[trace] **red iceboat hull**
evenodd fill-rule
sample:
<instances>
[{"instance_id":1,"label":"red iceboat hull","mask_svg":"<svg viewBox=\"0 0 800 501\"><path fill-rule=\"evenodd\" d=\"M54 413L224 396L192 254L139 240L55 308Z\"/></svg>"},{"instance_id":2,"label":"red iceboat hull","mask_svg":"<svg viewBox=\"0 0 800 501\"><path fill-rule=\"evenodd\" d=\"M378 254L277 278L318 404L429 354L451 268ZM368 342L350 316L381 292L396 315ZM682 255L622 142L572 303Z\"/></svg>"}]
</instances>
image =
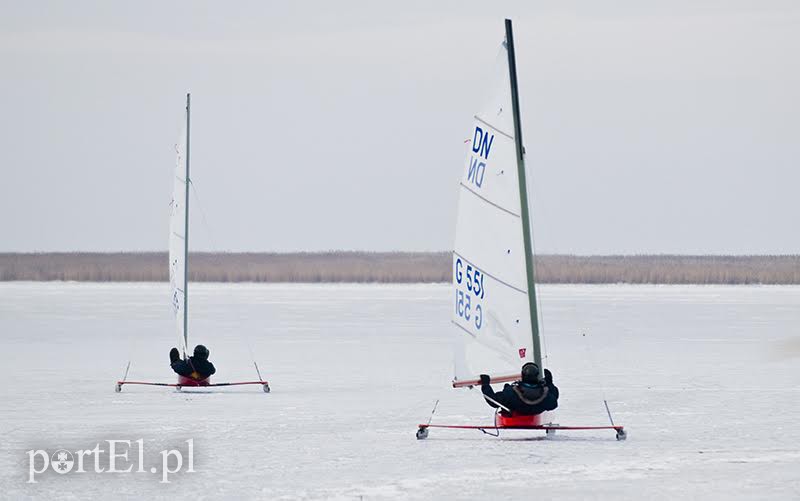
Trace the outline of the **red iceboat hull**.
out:
<instances>
[{"instance_id":1,"label":"red iceboat hull","mask_svg":"<svg viewBox=\"0 0 800 501\"><path fill-rule=\"evenodd\" d=\"M497 427L536 427L542 425L542 419L541 414L533 415L513 415L507 416L501 413L502 414L497 414L497 421L496 423Z\"/></svg>"},{"instance_id":2,"label":"red iceboat hull","mask_svg":"<svg viewBox=\"0 0 800 501\"><path fill-rule=\"evenodd\" d=\"M191 378L183 376L178 376L178 386L194 387L203 386L210 386L210 377L202 380L198 380Z\"/></svg>"}]
</instances>

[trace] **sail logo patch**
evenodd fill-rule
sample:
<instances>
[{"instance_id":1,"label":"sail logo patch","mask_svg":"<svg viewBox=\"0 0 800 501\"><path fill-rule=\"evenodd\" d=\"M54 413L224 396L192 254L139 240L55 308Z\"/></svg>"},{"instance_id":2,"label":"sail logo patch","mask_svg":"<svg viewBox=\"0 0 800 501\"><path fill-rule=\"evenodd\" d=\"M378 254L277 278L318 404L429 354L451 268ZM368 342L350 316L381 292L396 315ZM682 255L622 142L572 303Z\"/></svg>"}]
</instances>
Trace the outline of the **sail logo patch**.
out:
<instances>
[{"instance_id":1,"label":"sail logo patch","mask_svg":"<svg viewBox=\"0 0 800 501\"><path fill-rule=\"evenodd\" d=\"M519 355L521 359L524 359L526 354L526 348L521 348L517 351L519 351Z\"/></svg>"}]
</instances>

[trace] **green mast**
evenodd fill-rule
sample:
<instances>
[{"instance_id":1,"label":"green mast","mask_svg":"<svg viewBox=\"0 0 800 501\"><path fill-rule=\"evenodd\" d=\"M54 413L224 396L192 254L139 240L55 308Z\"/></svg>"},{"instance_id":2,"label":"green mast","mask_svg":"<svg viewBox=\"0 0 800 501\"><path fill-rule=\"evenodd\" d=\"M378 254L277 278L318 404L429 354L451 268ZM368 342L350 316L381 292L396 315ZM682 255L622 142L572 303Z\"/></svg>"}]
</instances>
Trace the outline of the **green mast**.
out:
<instances>
[{"instance_id":1,"label":"green mast","mask_svg":"<svg viewBox=\"0 0 800 501\"><path fill-rule=\"evenodd\" d=\"M543 370L542 361L534 273L533 250L531 234L524 154L519 106L518 87L512 26L512 22L509 18L505 20L506 40L510 81L514 130L521 209L521 220L523 228L523 235L526 264L527 285L531 323L534 358L534 362Z\"/></svg>"},{"instance_id":2,"label":"green mast","mask_svg":"<svg viewBox=\"0 0 800 501\"><path fill-rule=\"evenodd\" d=\"M183 286L184 292L183 326L184 336L184 345L188 351L188 275L189 277L188 264L189 234L189 188L190 178L189 174L190 160L190 94L187 92L186 109L186 156L185 197L185 211L184 234L184 282ZM184 359L188 354L184 353Z\"/></svg>"}]
</instances>

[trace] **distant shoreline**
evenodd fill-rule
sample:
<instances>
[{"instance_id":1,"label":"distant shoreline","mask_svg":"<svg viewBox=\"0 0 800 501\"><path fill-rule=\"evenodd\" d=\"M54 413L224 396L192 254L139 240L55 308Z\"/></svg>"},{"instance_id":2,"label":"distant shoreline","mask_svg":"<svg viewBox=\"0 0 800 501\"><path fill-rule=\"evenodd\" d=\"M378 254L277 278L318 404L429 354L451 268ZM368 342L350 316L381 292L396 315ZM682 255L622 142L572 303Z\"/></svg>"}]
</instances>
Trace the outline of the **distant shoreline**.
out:
<instances>
[{"instance_id":1,"label":"distant shoreline","mask_svg":"<svg viewBox=\"0 0 800 501\"><path fill-rule=\"evenodd\" d=\"M312 253L192 253L190 260L190 280L200 282L391 283L438 283L451 281L451 252L343 252ZM648 284L800 284L800 255L752 256L697 256L663 255L601 256L541 255L536 257L536 278L538 283L577 283L596 284L615 283ZM0 281L158 282L168 280L167 252L119 253L0 253Z\"/></svg>"}]
</instances>

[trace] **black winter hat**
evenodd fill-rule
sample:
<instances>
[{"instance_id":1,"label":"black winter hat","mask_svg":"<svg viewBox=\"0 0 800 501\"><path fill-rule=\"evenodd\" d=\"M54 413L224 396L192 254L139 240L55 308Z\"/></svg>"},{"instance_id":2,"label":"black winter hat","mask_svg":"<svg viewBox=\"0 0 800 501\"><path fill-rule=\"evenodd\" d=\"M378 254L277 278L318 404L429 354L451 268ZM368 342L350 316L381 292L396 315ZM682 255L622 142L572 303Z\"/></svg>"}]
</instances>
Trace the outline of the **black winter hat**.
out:
<instances>
[{"instance_id":1,"label":"black winter hat","mask_svg":"<svg viewBox=\"0 0 800 501\"><path fill-rule=\"evenodd\" d=\"M203 360L207 360L209 356L209 351L204 345L198 344L194 349L193 356L196 358Z\"/></svg>"},{"instance_id":2,"label":"black winter hat","mask_svg":"<svg viewBox=\"0 0 800 501\"><path fill-rule=\"evenodd\" d=\"M533 384L538 383L540 371L538 365L533 362L526 362L522 367L521 372L521 376L522 382Z\"/></svg>"}]
</instances>

